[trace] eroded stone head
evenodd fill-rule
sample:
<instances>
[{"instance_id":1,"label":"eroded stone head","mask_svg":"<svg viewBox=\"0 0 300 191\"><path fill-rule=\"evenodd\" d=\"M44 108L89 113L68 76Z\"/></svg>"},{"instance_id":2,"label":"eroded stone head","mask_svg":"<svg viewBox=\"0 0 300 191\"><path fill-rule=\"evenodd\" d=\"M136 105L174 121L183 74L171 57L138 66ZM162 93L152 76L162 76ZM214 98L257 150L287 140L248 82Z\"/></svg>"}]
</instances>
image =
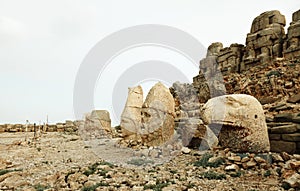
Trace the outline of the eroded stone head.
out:
<instances>
[{"instance_id":1,"label":"eroded stone head","mask_svg":"<svg viewBox=\"0 0 300 191\"><path fill-rule=\"evenodd\" d=\"M235 94L231 95L226 95L210 99L204 106L202 110L202 116L204 123L211 125L216 124L221 124L222 127L219 133L219 141L222 146L230 148L238 152L267 152L270 150L270 146L268 136L267 128L265 120L265 116L261 105L256 98L253 97L253 96L241 94Z\"/></svg>"},{"instance_id":2,"label":"eroded stone head","mask_svg":"<svg viewBox=\"0 0 300 191\"><path fill-rule=\"evenodd\" d=\"M133 88L129 88L129 90L127 102L122 114L121 119L121 124L122 134L125 139L130 139L140 141L144 144L151 146L159 145L171 139L174 133L174 113L175 105L174 100L168 88L166 88L163 84L159 82L152 87L149 92L144 103L143 102L143 94L142 90L140 86Z\"/></svg>"}]
</instances>

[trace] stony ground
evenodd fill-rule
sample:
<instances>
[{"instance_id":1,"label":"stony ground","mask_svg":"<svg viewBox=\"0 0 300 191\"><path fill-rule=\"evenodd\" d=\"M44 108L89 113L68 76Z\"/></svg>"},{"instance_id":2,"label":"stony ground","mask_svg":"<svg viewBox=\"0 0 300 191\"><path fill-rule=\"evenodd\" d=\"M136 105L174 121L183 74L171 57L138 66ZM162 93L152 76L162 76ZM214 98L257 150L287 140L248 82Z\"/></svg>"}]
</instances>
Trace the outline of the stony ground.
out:
<instances>
[{"instance_id":1,"label":"stony ground","mask_svg":"<svg viewBox=\"0 0 300 191\"><path fill-rule=\"evenodd\" d=\"M27 139L30 143L24 141L25 137L25 133L1 133L0 136L0 189L3 190L148 190L250 190L283 190L281 178L278 174L278 169L271 165L265 165L261 168L248 162L247 170L234 165L234 162L230 162L227 158L234 160L239 164L237 155L227 150L220 150L210 154L204 154L197 151L192 151L186 152L177 156L169 162L159 165L154 166L146 165L146 161L137 161L130 167L121 167L104 161L94 154L90 147L85 145L79 136L75 135L60 133L51 133L43 134L37 141L31 141L32 133L27 135ZM224 169L231 165L232 169ZM226 159L219 163L221 158ZM251 153L249 156L252 162Z\"/></svg>"}]
</instances>

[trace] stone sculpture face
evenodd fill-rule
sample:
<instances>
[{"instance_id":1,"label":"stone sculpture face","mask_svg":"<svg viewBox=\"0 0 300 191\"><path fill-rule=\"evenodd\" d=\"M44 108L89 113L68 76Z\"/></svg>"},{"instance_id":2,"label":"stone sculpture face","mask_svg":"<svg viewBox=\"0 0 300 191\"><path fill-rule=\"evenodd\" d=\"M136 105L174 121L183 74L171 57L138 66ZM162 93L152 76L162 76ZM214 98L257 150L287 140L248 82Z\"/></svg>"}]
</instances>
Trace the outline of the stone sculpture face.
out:
<instances>
[{"instance_id":1,"label":"stone sculpture face","mask_svg":"<svg viewBox=\"0 0 300 191\"><path fill-rule=\"evenodd\" d=\"M209 100L204 106L202 112L203 117L203 121L207 124L219 124L223 125L219 135L219 141L222 146L227 147L238 152L267 152L270 150L270 146L268 136L267 128L265 120L265 116L261 105L255 98L249 95L239 94L234 94L232 95L228 95L216 97Z\"/></svg>"},{"instance_id":2,"label":"stone sculpture face","mask_svg":"<svg viewBox=\"0 0 300 191\"><path fill-rule=\"evenodd\" d=\"M150 146L158 145L162 144L171 138L172 138L174 131L174 113L175 105L174 100L168 88L166 88L162 83L157 83L149 92L144 103L142 101L142 94L141 87L130 88L129 91L127 102L121 117L121 126L123 137L129 139L137 140ZM134 89L139 91L132 91ZM134 95L138 93L139 96Z\"/></svg>"}]
</instances>

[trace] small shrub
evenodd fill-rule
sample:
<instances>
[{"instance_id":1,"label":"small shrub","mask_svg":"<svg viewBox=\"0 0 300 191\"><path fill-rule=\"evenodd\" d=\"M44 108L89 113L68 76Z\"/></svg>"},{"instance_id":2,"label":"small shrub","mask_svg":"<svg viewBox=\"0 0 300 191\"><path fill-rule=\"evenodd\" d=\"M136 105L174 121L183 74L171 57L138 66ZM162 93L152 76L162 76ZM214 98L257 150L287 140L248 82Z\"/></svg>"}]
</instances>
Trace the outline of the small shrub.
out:
<instances>
[{"instance_id":1,"label":"small shrub","mask_svg":"<svg viewBox=\"0 0 300 191\"><path fill-rule=\"evenodd\" d=\"M169 183L167 182L164 183L160 182L156 182L156 184L145 185L144 188L144 190L151 189L154 191L161 191L162 189L163 188L169 185Z\"/></svg>"},{"instance_id":2,"label":"small shrub","mask_svg":"<svg viewBox=\"0 0 300 191\"><path fill-rule=\"evenodd\" d=\"M41 150L40 146L39 148L38 146L37 151L40 152Z\"/></svg>"},{"instance_id":3,"label":"small shrub","mask_svg":"<svg viewBox=\"0 0 300 191\"><path fill-rule=\"evenodd\" d=\"M267 177L271 175L271 171L269 170L268 170L264 173L264 177Z\"/></svg>"},{"instance_id":4,"label":"small shrub","mask_svg":"<svg viewBox=\"0 0 300 191\"><path fill-rule=\"evenodd\" d=\"M105 183L102 182L98 183L94 185L88 187L84 187L83 186L82 191L95 191L96 189L97 188L101 186L109 186L108 183Z\"/></svg>"},{"instance_id":5,"label":"small shrub","mask_svg":"<svg viewBox=\"0 0 300 191\"><path fill-rule=\"evenodd\" d=\"M40 184L36 184L38 185L34 185L34 187L36 190L37 191L43 191L50 188L51 187Z\"/></svg>"},{"instance_id":6,"label":"small shrub","mask_svg":"<svg viewBox=\"0 0 300 191\"><path fill-rule=\"evenodd\" d=\"M215 180L219 180L226 179L226 175L224 174L219 174L215 172L211 171L207 171L209 172L205 172L201 174L203 178L206 178L210 180L215 179Z\"/></svg>"},{"instance_id":7,"label":"small shrub","mask_svg":"<svg viewBox=\"0 0 300 191\"><path fill-rule=\"evenodd\" d=\"M2 169L4 170L0 170L0 176L6 174L10 172L18 171L22 171L22 169Z\"/></svg>"},{"instance_id":8,"label":"small shrub","mask_svg":"<svg viewBox=\"0 0 300 191\"><path fill-rule=\"evenodd\" d=\"M187 186L188 189L196 187L197 186L193 183L189 183Z\"/></svg>"},{"instance_id":9,"label":"small shrub","mask_svg":"<svg viewBox=\"0 0 300 191\"><path fill-rule=\"evenodd\" d=\"M199 161L194 162L195 167L196 166L209 167L214 167L214 168L218 167L224 163L224 159L220 158L219 158L214 162L208 162L211 157L212 159L213 155L206 153L205 153Z\"/></svg>"},{"instance_id":10,"label":"small shrub","mask_svg":"<svg viewBox=\"0 0 300 191\"><path fill-rule=\"evenodd\" d=\"M243 174L242 173L241 171L237 171L239 172L231 173L230 176L233 177L239 177Z\"/></svg>"},{"instance_id":11,"label":"small shrub","mask_svg":"<svg viewBox=\"0 0 300 191\"><path fill-rule=\"evenodd\" d=\"M289 190L291 188L289 184L285 182L282 184L282 188L286 189L284 190Z\"/></svg>"},{"instance_id":12,"label":"small shrub","mask_svg":"<svg viewBox=\"0 0 300 191\"><path fill-rule=\"evenodd\" d=\"M266 74L267 77L269 77L273 75L279 77L281 75L279 71L275 70L273 70Z\"/></svg>"},{"instance_id":13,"label":"small shrub","mask_svg":"<svg viewBox=\"0 0 300 191\"><path fill-rule=\"evenodd\" d=\"M110 167L111 168L115 167L114 166L114 165L108 162L104 161L102 162L100 162L99 165L106 165Z\"/></svg>"},{"instance_id":14,"label":"small shrub","mask_svg":"<svg viewBox=\"0 0 300 191\"><path fill-rule=\"evenodd\" d=\"M97 169L100 170L96 173L99 174L100 176L107 177L106 174L108 171L100 168L101 169Z\"/></svg>"},{"instance_id":15,"label":"small shrub","mask_svg":"<svg viewBox=\"0 0 300 191\"><path fill-rule=\"evenodd\" d=\"M170 170L170 173L175 174L177 173L177 170Z\"/></svg>"},{"instance_id":16,"label":"small shrub","mask_svg":"<svg viewBox=\"0 0 300 191\"><path fill-rule=\"evenodd\" d=\"M89 169L82 173L85 174L87 176L88 176L95 173L99 164L97 161L96 163L95 163L88 167L88 168Z\"/></svg>"},{"instance_id":17,"label":"small shrub","mask_svg":"<svg viewBox=\"0 0 300 191\"><path fill-rule=\"evenodd\" d=\"M47 161L42 161L43 164L49 164L49 162Z\"/></svg>"},{"instance_id":18,"label":"small shrub","mask_svg":"<svg viewBox=\"0 0 300 191\"><path fill-rule=\"evenodd\" d=\"M13 171L5 169L4 170L0 170L0 176Z\"/></svg>"},{"instance_id":19,"label":"small shrub","mask_svg":"<svg viewBox=\"0 0 300 191\"><path fill-rule=\"evenodd\" d=\"M208 161L213 155L206 153L201 157L202 158L198 161L194 162L194 165L197 166L201 166L206 167L208 163Z\"/></svg>"}]
</instances>

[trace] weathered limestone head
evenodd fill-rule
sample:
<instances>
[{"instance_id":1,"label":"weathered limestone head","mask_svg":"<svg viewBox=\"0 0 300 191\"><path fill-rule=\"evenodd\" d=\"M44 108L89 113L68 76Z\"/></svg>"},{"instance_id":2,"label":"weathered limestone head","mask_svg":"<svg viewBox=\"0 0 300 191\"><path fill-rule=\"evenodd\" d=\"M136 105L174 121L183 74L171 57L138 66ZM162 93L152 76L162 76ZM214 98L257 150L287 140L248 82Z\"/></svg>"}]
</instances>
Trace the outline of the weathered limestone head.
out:
<instances>
[{"instance_id":1,"label":"weathered limestone head","mask_svg":"<svg viewBox=\"0 0 300 191\"><path fill-rule=\"evenodd\" d=\"M217 56L222 48L223 48L223 44L220 42L215 42L211 44L208 48L206 57L211 56Z\"/></svg>"},{"instance_id":2,"label":"weathered limestone head","mask_svg":"<svg viewBox=\"0 0 300 191\"><path fill-rule=\"evenodd\" d=\"M221 124L222 126L219 135L219 141L222 146L228 147L237 152L270 152L270 145L268 136L267 127L265 120L265 116L261 105L256 98L253 97L253 96L241 94L234 94L232 95L226 95L210 99L204 106L202 110L202 115L204 123L211 125L216 124Z\"/></svg>"},{"instance_id":3,"label":"weathered limestone head","mask_svg":"<svg viewBox=\"0 0 300 191\"><path fill-rule=\"evenodd\" d=\"M174 127L175 105L174 100L168 88L166 88L163 84L159 82L152 87L149 92L144 103L143 102L143 93L140 86L134 88L130 88L129 90L127 102L121 117L121 125L122 133L124 138L133 140L140 141L145 144L151 146L156 146L161 144L169 140L173 136L174 132Z\"/></svg>"},{"instance_id":4,"label":"weathered limestone head","mask_svg":"<svg viewBox=\"0 0 300 191\"><path fill-rule=\"evenodd\" d=\"M143 103L143 91L141 86L137 86L137 87L128 88L128 96L127 101L125 107L121 116L121 121L120 125L122 128L122 133L124 137L131 137L135 139L138 139L136 132L137 132L141 125L141 116L140 118L141 112L141 107Z\"/></svg>"}]
</instances>

